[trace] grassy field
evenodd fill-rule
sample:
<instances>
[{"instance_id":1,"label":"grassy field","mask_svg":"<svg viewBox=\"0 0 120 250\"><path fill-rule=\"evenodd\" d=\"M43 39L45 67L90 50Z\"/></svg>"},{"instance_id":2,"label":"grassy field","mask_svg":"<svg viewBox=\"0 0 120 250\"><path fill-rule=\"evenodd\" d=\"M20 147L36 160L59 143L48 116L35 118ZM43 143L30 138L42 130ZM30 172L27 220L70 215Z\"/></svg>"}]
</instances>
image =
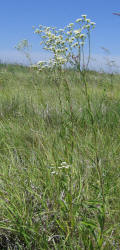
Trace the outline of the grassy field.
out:
<instances>
[{"instance_id":1,"label":"grassy field","mask_svg":"<svg viewBox=\"0 0 120 250\"><path fill-rule=\"evenodd\" d=\"M84 84L84 79L80 79L79 73L69 70L65 72L61 79L53 74L48 72L37 72L22 66L6 65L1 64L0 67L0 249L34 249L32 250L44 249L120 249L120 75L101 74L96 72L87 72L87 79Z\"/></svg>"}]
</instances>

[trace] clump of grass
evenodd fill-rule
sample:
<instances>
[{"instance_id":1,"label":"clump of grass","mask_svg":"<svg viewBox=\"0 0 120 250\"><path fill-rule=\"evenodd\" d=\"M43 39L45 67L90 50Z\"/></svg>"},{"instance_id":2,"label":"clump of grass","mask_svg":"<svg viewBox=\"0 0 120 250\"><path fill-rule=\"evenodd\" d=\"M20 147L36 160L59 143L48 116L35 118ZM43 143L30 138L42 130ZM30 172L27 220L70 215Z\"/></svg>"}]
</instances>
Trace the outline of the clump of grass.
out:
<instances>
[{"instance_id":1,"label":"clump of grass","mask_svg":"<svg viewBox=\"0 0 120 250\"><path fill-rule=\"evenodd\" d=\"M104 78L109 79L109 75L101 75L95 72L88 72L89 76L89 81L87 81L87 98L89 97L90 107L83 87L78 76L78 72L73 72L66 69L65 77L61 77L59 90L53 78L49 86L49 73L40 72L39 75L31 70L29 72L22 68L17 71L17 66L14 66L14 75L8 69L5 73L5 81L0 83L1 90L0 113L0 227L0 245L1 249L110 249L119 249L120 245L119 214L120 205L119 196L119 187L120 183L119 176L119 138L120 130L119 125L120 115L119 108L120 104L119 89L119 77L117 74L113 80L113 89L108 83L105 90ZM6 80L6 75L10 76Z\"/></svg>"}]
</instances>

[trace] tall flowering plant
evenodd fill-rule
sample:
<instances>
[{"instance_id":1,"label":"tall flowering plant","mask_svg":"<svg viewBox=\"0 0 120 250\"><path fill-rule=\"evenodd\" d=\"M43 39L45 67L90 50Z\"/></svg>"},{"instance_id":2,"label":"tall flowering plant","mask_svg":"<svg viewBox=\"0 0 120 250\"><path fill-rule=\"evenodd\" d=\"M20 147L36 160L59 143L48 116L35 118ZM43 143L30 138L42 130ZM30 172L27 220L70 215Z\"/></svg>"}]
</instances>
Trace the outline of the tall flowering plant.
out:
<instances>
[{"instance_id":1,"label":"tall flowering plant","mask_svg":"<svg viewBox=\"0 0 120 250\"><path fill-rule=\"evenodd\" d=\"M58 29L55 27L49 27L41 25L35 30L35 33L39 35L41 39L40 45L41 44L43 48L43 49L48 51L52 53L53 57L47 64L48 67L52 67L57 66L61 67L61 66L69 64L74 65L78 69L81 71L84 65L84 46L87 39L88 39L89 43L89 54L88 61L89 63L90 53L90 34L91 30L95 28L95 23L89 19L88 20L86 15L82 15L81 18L77 19L75 23L71 23L66 26L62 29ZM41 61L37 64L39 69L41 69ZM42 68L44 68L43 65L42 63Z\"/></svg>"}]
</instances>

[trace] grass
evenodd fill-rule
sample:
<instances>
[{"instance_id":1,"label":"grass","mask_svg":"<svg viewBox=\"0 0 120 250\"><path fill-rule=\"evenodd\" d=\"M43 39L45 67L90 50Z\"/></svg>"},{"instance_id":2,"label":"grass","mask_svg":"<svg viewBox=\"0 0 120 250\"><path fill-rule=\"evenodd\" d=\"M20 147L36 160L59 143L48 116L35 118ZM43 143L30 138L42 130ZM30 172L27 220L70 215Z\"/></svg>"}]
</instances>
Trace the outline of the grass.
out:
<instances>
[{"instance_id":1,"label":"grass","mask_svg":"<svg viewBox=\"0 0 120 250\"><path fill-rule=\"evenodd\" d=\"M104 73L102 74L92 71L87 72L87 96L85 93L84 83L80 81L78 73L69 70L65 72L65 78L61 80L60 85L58 78L48 72L42 72L38 73L20 65L1 65L0 66L0 249L7 249L120 249L120 243L120 176L120 83L120 76L116 75L112 76ZM88 107L88 96L89 98L90 107Z\"/></svg>"}]
</instances>

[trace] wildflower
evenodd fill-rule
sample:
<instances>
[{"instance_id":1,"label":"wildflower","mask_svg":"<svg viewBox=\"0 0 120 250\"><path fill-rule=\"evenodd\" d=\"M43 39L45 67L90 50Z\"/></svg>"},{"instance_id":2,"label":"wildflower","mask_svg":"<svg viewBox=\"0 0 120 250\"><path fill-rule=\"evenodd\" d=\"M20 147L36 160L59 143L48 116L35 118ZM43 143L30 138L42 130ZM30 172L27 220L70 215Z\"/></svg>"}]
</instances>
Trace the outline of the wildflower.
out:
<instances>
[{"instance_id":1,"label":"wildflower","mask_svg":"<svg viewBox=\"0 0 120 250\"><path fill-rule=\"evenodd\" d=\"M47 38L46 35L43 35L42 38L45 39Z\"/></svg>"},{"instance_id":2,"label":"wildflower","mask_svg":"<svg viewBox=\"0 0 120 250\"><path fill-rule=\"evenodd\" d=\"M78 35L82 32L79 30L74 30L74 34L77 35Z\"/></svg>"},{"instance_id":3,"label":"wildflower","mask_svg":"<svg viewBox=\"0 0 120 250\"><path fill-rule=\"evenodd\" d=\"M37 29L36 28L35 33L37 33L38 34L42 32L41 30Z\"/></svg>"},{"instance_id":4,"label":"wildflower","mask_svg":"<svg viewBox=\"0 0 120 250\"><path fill-rule=\"evenodd\" d=\"M55 32L56 27L52 27L52 31L53 29Z\"/></svg>"},{"instance_id":5,"label":"wildflower","mask_svg":"<svg viewBox=\"0 0 120 250\"><path fill-rule=\"evenodd\" d=\"M45 62L39 61L37 64L38 69L40 70L46 67L52 67L56 65L61 66L68 62L69 61L71 57L71 53L73 53L72 48L76 48L75 49L79 46L84 46L84 44L85 40L88 35L89 32L94 28L95 24L93 21L92 23L90 19L87 19L87 15L82 15L82 17L77 19L76 20L75 22L79 24L79 28L78 29L74 29L74 23L70 23L62 29L58 29L55 27L49 27L41 25L40 24L39 29L35 29L37 30L34 32L39 34L41 38L41 43L40 43L43 47L43 49L47 50L53 53L54 59L54 61L50 61L46 64Z\"/></svg>"},{"instance_id":6,"label":"wildflower","mask_svg":"<svg viewBox=\"0 0 120 250\"><path fill-rule=\"evenodd\" d=\"M90 24L86 25L86 28L89 29L90 28Z\"/></svg>"},{"instance_id":7,"label":"wildflower","mask_svg":"<svg viewBox=\"0 0 120 250\"><path fill-rule=\"evenodd\" d=\"M80 37L81 39L87 36L84 35L86 34L81 34Z\"/></svg>"},{"instance_id":8,"label":"wildflower","mask_svg":"<svg viewBox=\"0 0 120 250\"><path fill-rule=\"evenodd\" d=\"M50 29L50 27L46 27L46 31L49 31Z\"/></svg>"},{"instance_id":9,"label":"wildflower","mask_svg":"<svg viewBox=\"0 0 120 250\"><path fill-rule=\"evenodd\" d=\"M51 32L45 32L45 34L49 37L51 37Z\"/></svg>"},{"instance_id":10,"label":"wildflower","mask_svg":"<svg viewBox=\"0 0 120 250\"><path fill-rule=\"evenodd\" d=\"M64 57L60 56L59 57L56 53L56 58L55 58L57 63L60 64L65 64L67 61Z\"/></svg>"},{"instance_id":11,"label":"wildflower","mask_svg":"<svg viewBox=\"0 0 120 250\"><path fill-rule=\"evenodd\" d=\"M86 22L89 23L90 23L90 19L86 19Z\"/></svg>"},{"instance_id":12,"label":"wildflower","mask_svg":"<svg viewBox=\"0 0 120 250\"><path fill-rule=\"evenodd\" d=\"M52 172L51 173L51 174L55 174L58 175L58 173L54 171Z\"/></svg>"},{"instance_id":13,"label":"wildflower","mask_svg":"<svg viewBox=\"0 0 120 250\"><path fill-rule=\"evenodd\" d=\"M87 15L83 14L84 15L80 15L86 20Z\"/></svg>"},{"instance_id":14,"label":"wildflower","mask_svg":"<svg viewBox=\"0 0 120 250\"><path fill-rule=\"evenodd\" d=\"M74 43L71 47L75 47L78 46L78 42Z\"/></svg>"},{"instance_id":15,"label":"wildflower","mask_svg":"<svg viewBox=\"0 0 120 250\"><path fill-rule=\"evenodd\" d=\"M54 39L57 37L53 34L51 34L51 38Z\"/></svg>"},{"instance_id":16,"label":"wildflower","mask_svg":"<svg viewBox=\"0 0 120 250\"><path fill-rule=\"evenodd\" d=\"M66 162L62 162L61 165L66 165L67 163Z\"/></svg>"},{"instance_id":17,"label":"wildflower","mask_svg":"<svg viewBox=\"0 0 120 250\"><path fill-rule=\"evenodd\" d=\"M92 25L96 25L96 23L94 22L89 23Z\"/></svg>"},{"instance_id":18,"label":"wildflower","mask_svg":"<svg viewBox=\"0 0 120 250\"><path fill-rule=\"evenodd\" d=\"M69 41L69 40L68 36L65 40L65 41Z\"/></svg>"},{"instance_id":19,"label":"wildflower","mask_svg":"<svg viewBox=\"0 0 120 250\"><path fill-rule=\"evenodd\" d=\"M67 25L67 28L72 28L74 25L74 23L69 23L71 24Z\"/></svg>"},{"instance_id":20,"label":"wildflower","mask_svg":"<svg viewBox=\"0 0 120 250\"><path fill-rule=\"evenodd\" d=\"M82 21L82 18L78 18L77 20L76 18L76 23L78 23Z\"/></svg>"},{"instance_id":21,"label":"wildflower","mask_svg":"<svg viewBox=\"0 0 120 250\"><path fill-rule=\"evenodd\" d=\"M60 32L64 32L64 29L59 29Z\"/></svg>"},{"instance_id":22,"label":"wildflower","mask_svg":"<svg viewBox=\"0 0 120 250\"><path fill-rule=\"evenodd\" d=\"M43 49L48 50L49 50L49 48L45 46L44 45Z\"/></svg>"},{"instance_id":23,"label":"wildflower","mask_svg":"<svg viewBox=\"0 0 120 250\"><path fill-rule=\"evenodd\" d=\"M58 45L62 42L59 40L54 42L55 45Z\"/></svg>"},{"instance_id":24,"label":"wildflower","mask_svg":"<svg viewBox=\"0 0 120 250\"><path fill-rule=\"evenodd\" d=\"M61 45L64 45L65 43L65 41L61 41Z\"/></svg>"},{"instance_id":25,"label":"wildflower","mask_svg":"<svg viewBox=\"0 0 120 250\"><path fill-rule=\"evenodd\" d=\"M72 44L73 42L73 40L69 39L68 39L69 44Z\"/></svg>"},{"instance_id":26,"label":"wildflower","mask_svg":"<svg viewBox=\"0 0 120 250\"><path fill-rule=\"evenodd\" d=\"M68 36L69 35L72 35L72 32L71 31L67 31Z\"/></svg>"},{"instance_id":27,"label":"wildflower","mask_svg":"<svg viewBox=\"0 0 120 250\"><path fill-rule=\"evenodd\" d=\"M60 35L57 37L62 40L64 38L62 37L64 36Z\"/></svg>"},{"instance_id":28,"label":"wildflower","mask_svg":"<svg viewBox=\"0 0 120 250\"><path fill-rule=\"evenodd\" d=\"M50 59L48 63L49 67L53 67L56 63L54 59Z\"/></svg>"},{"instance_id":29,"label":"wildflower","mask_svg":"<svg viewBox=\"0 0 120 250\"><path fill-rule=\"evenodd\" d=\"M74 43L73 42L75 39L75 37L71 37L66 40L70 43Z\"/></svg>"},{"instance_id":30,"label":"wildflower","mask_svg":"<svg viewBox=\"0 0 120 250\"><path fill-rule=\"evenodd\" d=\"M63 168L67 169L70 168L70 164L69 166L66 162L62 162L60 167L57 168L61 169L65 169Z\"/></svg>"},{"instance_id":31,"label":"wildflower","mask_svg":"<svg viewBox=\"0 0 120 250\"><path fill-rule=\"evenodd\" d=\"M61 49L56 49L56 53L60 53L61 51Z\"/></svg>"},{"instance_id":32,"label":"wildflower","mask_svg":"<svg viewBox=\"0 0 120 250\"><path fill-rule=\"evenodd\" d=\"M65 169L63 168L67 169L71 166L68 165L66 166L62 166L57 168L60 169Z\"/></svg>"},{"instance_id":33,"label":"wildflower","mask_svg":"<svg viewBox=\"0 0 120 250\"><path fill-rule=\"evenodd\" d=\"M37 64L37 65L41 66L45 65L46 62L42 61L38 61Z\"/></svg>"}]
</instances>

